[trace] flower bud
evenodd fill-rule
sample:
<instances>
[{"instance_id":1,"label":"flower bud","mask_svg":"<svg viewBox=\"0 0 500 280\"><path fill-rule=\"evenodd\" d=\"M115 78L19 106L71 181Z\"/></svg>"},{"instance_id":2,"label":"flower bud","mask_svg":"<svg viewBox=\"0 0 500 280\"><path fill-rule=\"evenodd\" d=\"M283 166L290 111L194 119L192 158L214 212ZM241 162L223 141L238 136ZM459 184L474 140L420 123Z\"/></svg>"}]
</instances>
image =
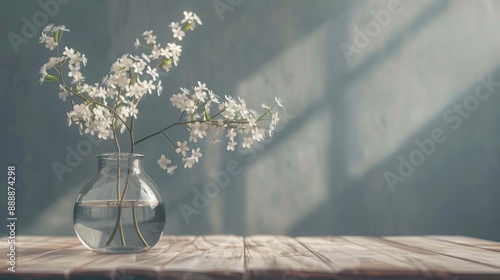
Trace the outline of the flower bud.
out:
<instances>
[{"instance_id":1,"label":"flower bud","mask_svg":"<svg viewBox=\"0 0 500 280\"><path fill-rule=\"evenodd\" d=\"M57 77L53 75L47 74L44 78L45 81L52 82L60 81L61 80Z\"/></svg>"},{"instance_id":2,"label":"flower bud","mask_svg":"<svg viewBox=\"0 0 500 280\"><path fill-rule=\"evenodd\" d=\"M59 33L60 31L58 30L56 31L52 34L52 35L54 39L54 42L57 43L59 42Z\"/></svg>"},{"instance_id":3,"label":"flower bud","mask_svg":"<svg viewBox=\"0 0 500 280\"><path fill-rule=\"evenodd\" d=\"M184 31L186 31L192 28L193 25L189 20L184 26L182 29Z\"/></svg>"}]
</instances>

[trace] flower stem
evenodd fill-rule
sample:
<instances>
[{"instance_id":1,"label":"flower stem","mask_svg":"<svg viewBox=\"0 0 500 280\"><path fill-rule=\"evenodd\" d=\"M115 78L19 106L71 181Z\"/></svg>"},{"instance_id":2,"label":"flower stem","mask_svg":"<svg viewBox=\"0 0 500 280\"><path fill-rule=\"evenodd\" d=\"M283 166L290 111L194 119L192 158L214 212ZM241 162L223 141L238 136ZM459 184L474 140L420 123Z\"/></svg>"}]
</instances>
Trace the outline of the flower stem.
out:
<instances>
[{"instance_id":1,"label":"flower stem","mask_svg":"<svg viewBox=\"0 0 500 280\"><path fill-rule=\"evenodd\" d=\"M147 242L144 238L138 226L136 215L136 211L134 206L132 206L133 216L133 220L135 229L140 239L144 246L149 247L148 243Z\"/></svg>"},{"instance_id":2,"label":"flower stem","mask_svg":"<svg viewBox=\"0 0 500 280\"><path fill-rule=\"evenodd\" d=\"M117 227L118 226L120 233L122 247L125 247L126 245L123 229L123 226L121 218L121 207L118 207L117 218L117 224L116 224L112 234L112 238L110 238L106 244L107 245L109 246L116 233ZM121 166L120 168L120 164L121 162L119 158L118 160L117 181L117 201L119 202L121 201L120 190ZM113 125L113 133L116 146L118 154L120 154L121 150L117 136L115 126L113 121L112 127Z\"/></svg>"}]
</instances>

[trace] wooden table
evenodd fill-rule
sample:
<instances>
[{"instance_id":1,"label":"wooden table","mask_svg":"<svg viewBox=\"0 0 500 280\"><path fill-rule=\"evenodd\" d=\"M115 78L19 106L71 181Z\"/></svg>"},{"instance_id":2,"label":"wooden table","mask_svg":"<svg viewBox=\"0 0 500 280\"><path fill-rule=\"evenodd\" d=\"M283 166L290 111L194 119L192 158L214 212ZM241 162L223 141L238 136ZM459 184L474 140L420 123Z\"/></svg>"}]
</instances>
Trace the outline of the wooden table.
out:
<instances>
[{"instance_id":1,"label":"wooden table","mask_svg":"<svg viewBox=\"0 0 500 280\"><path fill-rule=\"evenodd\" d=\"M291 280L310 279L473 279L500 279L500 243L461 236L406 236L380 238L351 236L301 237L294 238L286 236L253 236L214 235L210 236L164 236L156 246L148 252L137 254L112 255L96 253L84 248L75 237L20 236L16 237L16 273L8 271L6 261L0 262L1 269L0 279L109 279L128 280L151 279L283 279ZM1 238L0 243L5 248L7 238ZM6 258L5 250L2 250L2 258Z\"/></svg>"}]
</instances>

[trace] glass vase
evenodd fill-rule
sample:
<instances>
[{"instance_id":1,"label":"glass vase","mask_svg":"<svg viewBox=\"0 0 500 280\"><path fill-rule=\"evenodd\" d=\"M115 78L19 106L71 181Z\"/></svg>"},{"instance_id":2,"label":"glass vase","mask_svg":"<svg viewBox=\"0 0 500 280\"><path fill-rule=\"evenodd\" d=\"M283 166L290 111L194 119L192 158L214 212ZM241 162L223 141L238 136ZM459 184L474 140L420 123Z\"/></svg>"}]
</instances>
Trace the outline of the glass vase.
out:
<instances>
[{"instance_id":1,"label":"glass vase","mask_svg":"<svg viewBox=\"0 0 500 280\"><path fill-rule=\"evenodd\" d=\"M154 183L145 173L142 166L143 155L127 153L105 153L97 156L98 162L97 174L82 188L75 202L73 217L74 227L76 234L84 246L94 251L108 253L133 253L147 250L153 247L159 240L163 232L165 223L165 207L158 189Z\"/></svg>"}]
</instances>

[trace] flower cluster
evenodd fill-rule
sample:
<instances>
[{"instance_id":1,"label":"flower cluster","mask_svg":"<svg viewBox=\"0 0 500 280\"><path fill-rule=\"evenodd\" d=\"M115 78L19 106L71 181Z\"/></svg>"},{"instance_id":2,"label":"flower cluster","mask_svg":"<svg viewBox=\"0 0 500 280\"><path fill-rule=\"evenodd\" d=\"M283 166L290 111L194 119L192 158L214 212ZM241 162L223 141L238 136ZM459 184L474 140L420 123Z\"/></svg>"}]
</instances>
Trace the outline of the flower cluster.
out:
<instances>
[{"instance_id":1,"label":"flower cluster","mask_svg":"<svg viewBox=\"0 0 500 280\"><path fill-rule=\"evenodd\" d=\"M234 151L237 144L236 138L241 135L241 147L250 148L255 141L262 141L266 136L266 131L271 137L279 120L278 113L271 110L277 105L282 107L281 100L276 97L274 106L262 105L263 113L259 114L256 110L250 109L242 98L235 98L227 95L222 99L207 88L206 84L200 82L190 90L181 87L181 92L173 95L170 99L172 105L180 110L185 119L181 118L177 123L135 142L133 138L134 121L138 115L138 105L145 94L157 93L159 97L163 89L158 71L170 71L173 66L177 66L182 52L182 47L175 42L184 38L186 32L203 23L194 12L184 12L184 18L179 22L173 22L169 25L173 35L173 41L163 46L157 42L157 37L152 30L143 32L141 39L136 39L134 44L136 49L143 48L147 50L139 55L126 54L119 58L112 64L109 74L103 78L101 83L89 84L85 82L85 77L80 70L87 65L86 55L65 46L61 56L59 50L59 44L63 33L69 31L66 27L50 25L43 29L40 41L46 48L57 51L57 56L52 58L40 68L41 82L48 81L59 82L59 98L64 101L69 100L72 106L72 110L67 115L69 125L76 124L81 132L96 135L102 139L114 139L119 151L120 147L117 137L117 130L121 133L129 131L132 149L141 141L161 133L167 138L182 159L185 168L191 168L202 156L201 148L190 148L187 141L175 141L166 133L167 129L177 125L184 125L189 131L189 143L196 143L210 133L216 143L221 142L217 137L222 134L228 139L227 150ZM162 154L157 163L171 175L178 166L172 164L171 158ZM263 126L258 123L265 120L269 121L269 126Z\"/></svg>"}]
</instances>

